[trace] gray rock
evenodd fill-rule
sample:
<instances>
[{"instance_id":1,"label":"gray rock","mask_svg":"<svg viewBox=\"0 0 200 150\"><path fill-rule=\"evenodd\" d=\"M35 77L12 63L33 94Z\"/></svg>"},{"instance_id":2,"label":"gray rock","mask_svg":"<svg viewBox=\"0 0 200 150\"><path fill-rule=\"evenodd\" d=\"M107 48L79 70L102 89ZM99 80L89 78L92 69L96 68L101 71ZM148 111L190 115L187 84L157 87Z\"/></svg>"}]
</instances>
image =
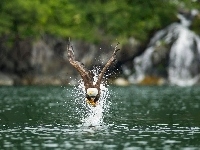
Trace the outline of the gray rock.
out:
<instances>
[{"instance_id":1,"label":"gray rock","mask_svg":"<svg viewBox=\"0 0 200 150\"><path fill-rule=\"evenodd\" d=\"M0 72L0 85L4 85L9 86L14 85L14 79L10 77L10 76Z\"/></svg>"}]
</instances>

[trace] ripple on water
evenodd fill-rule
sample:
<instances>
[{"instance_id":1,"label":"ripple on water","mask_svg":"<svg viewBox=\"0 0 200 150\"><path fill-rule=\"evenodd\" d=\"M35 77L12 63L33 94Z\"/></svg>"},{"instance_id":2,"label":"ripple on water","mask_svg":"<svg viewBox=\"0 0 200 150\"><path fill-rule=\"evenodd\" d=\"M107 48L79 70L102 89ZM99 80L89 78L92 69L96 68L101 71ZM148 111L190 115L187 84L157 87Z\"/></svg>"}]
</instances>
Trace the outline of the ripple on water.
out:
<instances>
[{"instance_id":1,"label":"ripple on water","mask_svg":"<svg viewBox=\"0 0 200 150\"><path fill-rule=\"evenodd\" d=\"M198 149L200 145L199 109L196 106L199 102L198 96L193 95L200 92L196 87L191 90L186 90L178 88L178 92L172 87L161 87L157 90L158 87L138 87L130 86L123 89L116 87L120 96L111 98L112 105L106 102L109 106L107 112L103 104L101 108L88 108L86 104L81 101L75 102L73 97L68 93L62 89L57 87L52 87L51 91L49 87L18 87L9 91L0 92L0 104L1 109L0 114L0 121L3 122L0 126L0 137L2 149L91 149L121 149L125 150L134 149ZM189 96L181 100L181 94ZM101 113L95 115L96 111ZM68 88L74 90L71 86ZM10 93L14 92L14 96ZM102 118L96 120L97 117ZM93 113L93 116L88 115ZM64 95L62 98L60 95ZM155 102L157 104L151 104ZM182 93L177 95L177 93Z\"/></svg>"}]
</instances>

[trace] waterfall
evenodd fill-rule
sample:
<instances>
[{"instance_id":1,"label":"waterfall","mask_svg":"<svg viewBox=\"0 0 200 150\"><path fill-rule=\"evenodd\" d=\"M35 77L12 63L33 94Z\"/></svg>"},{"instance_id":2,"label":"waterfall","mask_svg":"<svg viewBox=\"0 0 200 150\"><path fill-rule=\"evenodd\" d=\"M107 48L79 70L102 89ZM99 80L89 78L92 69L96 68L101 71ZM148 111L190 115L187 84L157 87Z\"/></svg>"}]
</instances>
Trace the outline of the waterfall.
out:
<instances>
[{"instance_id":1,"label":"waterfall","mask_svg":"<svg viewBox=\"0 0 200 150\"><path fill-rule=\"evenodd\" d=\"M181 26L177 29L178 33L178 37L174 44L172 45L170 53L169 66L168 70L170 83L175 84L182 86L188 85L192 85L198 82L199 78L200 68L200 38L192 32L183 26Z\"/></svg>"},{"instance_id":2,"label":"waterfall","mask_svg":"<svg viewBox=\"0 0 200 150\"><path fill-rule=\"evenodd\" d=\"M142 81L147 76L161 76L161 69L159 68L165 69L165 75L170 84L173 84L181 86L188 86L196 84L200 78L200 37L188 28L188 25L191 23L182 20L180 23L173 23L165 28L157 32L150 41L149 45L143 54L135 58L134 61L135 74L130 77L130 81L137 83ZM179 14L179 18L186 19L183 15Z\"/></svg>"}]
</instances>

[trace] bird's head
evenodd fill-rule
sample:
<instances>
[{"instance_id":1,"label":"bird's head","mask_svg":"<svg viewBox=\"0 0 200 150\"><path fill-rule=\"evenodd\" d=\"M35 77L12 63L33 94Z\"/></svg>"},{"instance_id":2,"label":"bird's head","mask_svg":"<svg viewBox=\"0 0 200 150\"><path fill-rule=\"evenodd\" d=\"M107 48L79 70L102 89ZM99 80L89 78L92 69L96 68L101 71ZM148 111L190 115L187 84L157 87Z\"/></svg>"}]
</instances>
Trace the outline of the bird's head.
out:
<instances>
[{"instance_id":1,"label":"bird's head","mask_svg":"<svg viewBox=\"0 0 200 150\"><path fill-rule=\"evenodd\" d=\"M98 100L95 100L95 99L98 94L98 89L96 88L88 88L86 92L86 94L87 102L91 105L96 106L96 101Z\"/></svg>"},{"instance_id":2,"label":"bird's head","mask_svg":"<svg viewBox=\"0 0 200 150\"><path fill-rule=\"evenodd\" d=\"M98 93L98 89L96 88L88 88L87 91L86 91L88 96L93 97L97 96Z\"/></svg>"}]
</instances>

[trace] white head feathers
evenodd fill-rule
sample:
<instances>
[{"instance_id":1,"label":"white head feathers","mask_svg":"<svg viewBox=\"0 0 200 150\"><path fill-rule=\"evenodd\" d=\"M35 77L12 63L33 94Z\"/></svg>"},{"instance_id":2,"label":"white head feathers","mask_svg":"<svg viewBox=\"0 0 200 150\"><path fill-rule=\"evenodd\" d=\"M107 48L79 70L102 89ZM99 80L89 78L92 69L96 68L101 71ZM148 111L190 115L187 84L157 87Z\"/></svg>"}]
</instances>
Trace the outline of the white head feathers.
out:
<instances>
[{"instance_id":1,"label":"white head feathers","mask_svg":"<svg viewBox=\"0 0 200 150\"><path fill-rule=\"evenodd\" d=\"M98 93L98 89L96 88L88 88L87 90L87 94L90 96L96 96Z\"/></svg>"}]
</instances>

